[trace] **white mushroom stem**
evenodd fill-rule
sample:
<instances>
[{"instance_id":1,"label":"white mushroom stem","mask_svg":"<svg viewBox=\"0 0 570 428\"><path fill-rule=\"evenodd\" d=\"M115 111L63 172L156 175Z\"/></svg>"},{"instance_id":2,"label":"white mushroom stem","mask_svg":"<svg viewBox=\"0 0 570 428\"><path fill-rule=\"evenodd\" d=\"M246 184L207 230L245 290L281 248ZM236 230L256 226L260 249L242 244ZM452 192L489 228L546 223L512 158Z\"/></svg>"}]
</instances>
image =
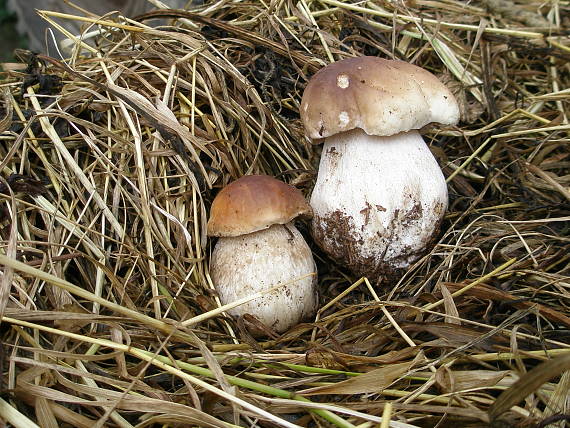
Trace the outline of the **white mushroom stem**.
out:
<instances>
[{"instance_id":1,"label":"white mushroom stem","mask_svg":"<svg viewBox=\"0 0 570 428\"><path fill-rule=\"evenodd\" d=\"M415 130L387 137L371 136L358 129L330 136L325 140L321 157L317 181L310 201L314 214L312 225L314 238L327 253L360 275L374 276L392 273L396 269L405 268L418 259L429 245L438 229L448 204L447 186L440 167L419 133Z\"/></svg>"},{"instance_id":2,"label":"white mushroom stem","mask_svg":"<svg viewBox=\"0 0 570 428\"><path fill-rule=\"evenodd\" d=\"M211 275L222 304L228 304L262 291L267 290L279 284L285 284L263 296L227 311L234 316L250 314L277 332L283 332L314 313L317 304L316 287L316 266L310 249L301 234L292 223L282 225L278 224L260 231L235 237L224 237L219 239L213 251L210 268Z\"/></svg>"}]
</instances>

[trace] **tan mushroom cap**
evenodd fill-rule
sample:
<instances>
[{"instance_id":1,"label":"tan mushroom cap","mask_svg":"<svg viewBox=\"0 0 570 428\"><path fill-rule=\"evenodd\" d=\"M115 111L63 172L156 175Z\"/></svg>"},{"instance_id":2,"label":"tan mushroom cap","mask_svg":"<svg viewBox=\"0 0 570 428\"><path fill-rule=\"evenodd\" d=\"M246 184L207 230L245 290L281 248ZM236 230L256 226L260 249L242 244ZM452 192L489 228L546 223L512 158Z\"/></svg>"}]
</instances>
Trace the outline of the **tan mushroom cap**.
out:
<instances>
[{"instance_id":1,"label":"tan mushroom cap","mask_svg":"<svg viewBox=\"0 0 570 428\"><path fill-rule=\"evenodd\" d=\"M447 87L436 77L426 70L403 61L364 56L344 59L326 66L314 75L309 82L303 94L300 112L307 136L313 139L323 138L352 129L359 128L370 135L387 136L419 128L433 122L445 124L455 124L459 119L459 110L457 102Z\"/></svg>"},{"instance_id":2,"label":"tan mushroom cap","mask_svg":"<svg viewBox=\"0 0 570 428\"><path fill-rule=\"evenodd\" d=\"M267 175L247 175L229 184L218 193L213 202L207 227L208 236L230 237L242 235L265 229L276 224L286 224L301 215L311 217L312 209L300 190L288 184Z\"/></svg>"}]
</instances>

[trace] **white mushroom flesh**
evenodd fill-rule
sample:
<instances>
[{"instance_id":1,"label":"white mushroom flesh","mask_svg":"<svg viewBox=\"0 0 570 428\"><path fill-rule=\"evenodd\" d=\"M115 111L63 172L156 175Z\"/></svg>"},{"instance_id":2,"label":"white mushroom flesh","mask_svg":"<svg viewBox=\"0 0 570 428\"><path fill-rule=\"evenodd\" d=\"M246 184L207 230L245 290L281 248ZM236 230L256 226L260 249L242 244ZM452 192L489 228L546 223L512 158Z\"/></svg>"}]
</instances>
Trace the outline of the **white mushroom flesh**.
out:
<instances>
[{"instance_id":1,"label":"white mushroom flesh","mask_svg":"<svg viewBox=\"0 0 570 428\"><path fill-rule=\"evenodd\" d=\"M436 160L418 132L414 130L387 137L371 136L357 129L329 137L324 141L317 180L310 201L314 214L312 225L313 236L319 245L333 258L346 265L357 274L373 278L394 273L398 269L405 268L418 259L429 246L438 230L448 203L448 195L445 179Z\"/></svg>"},{"instance_id":2,"label":"white mushroom flesh","mask_svg":"<svg viewBox=\"0 0 570 428\"><path fill-rule=\"evenodd\" d=\"M316 266L310 249L302 235L292 223L282 225L274 225L264 230L235 237L224 237L219 239L213 251L210 268L210 274L221 301L224 305L266 290L279 284L284 285L262 296L228 311L229 315L238 316L249 314L254 316L261 322L275 331L280 332L287 330L313 314L317 305L316 282Z\"/></svg>"}]
</instances>

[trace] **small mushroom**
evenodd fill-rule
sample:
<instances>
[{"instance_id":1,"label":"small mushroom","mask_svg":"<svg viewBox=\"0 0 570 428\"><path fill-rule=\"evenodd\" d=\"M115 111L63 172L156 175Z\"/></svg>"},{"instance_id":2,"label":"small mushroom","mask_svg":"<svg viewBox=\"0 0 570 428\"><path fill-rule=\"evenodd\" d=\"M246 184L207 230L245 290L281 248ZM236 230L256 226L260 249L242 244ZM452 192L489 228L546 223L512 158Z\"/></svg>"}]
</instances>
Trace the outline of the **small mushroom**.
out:
<instances>
[{"instance_id":1,"label":"small mushroom","mask_svg":"<svg viewBox=\"0 0 570 428\"><path fill-rule=\"evenodd\" d=\"M248 175L234 181L221 190L213 201L207 228L208 235L219 237L212 254L210 265L210 274L222 304L228 304L261 291L267 290L279 284L285 285L230 310L229 314L237 317L250 314L276 332L282 333L315 313L317 302L316 286L317 280L317 271L311 250L293 222L298 216L312 217L312 210L300 190L272 177L264 175Z\"/></svg>"},{"instance_id":2,"label":"small mushroom","mask_svg":"<svg viewBox=\"0 0 570 428\"><path fill-rule=\"evenodd\" d=\"M456 100L444 84L428 71L408 63L372 57L358 57L338 61L322 69L313 76L304 91L300 112L307 136L316 144L324 141L317 179L310 201L314 214L311 233L319 246L334 259L348 267L357 275L365 275L374 280L393 275L408 267L429 249L439 228L448 204L447 186L439 165L417 130L432 122L455 124L459 119L459 109Z\"/></svg>"}]
</instances>

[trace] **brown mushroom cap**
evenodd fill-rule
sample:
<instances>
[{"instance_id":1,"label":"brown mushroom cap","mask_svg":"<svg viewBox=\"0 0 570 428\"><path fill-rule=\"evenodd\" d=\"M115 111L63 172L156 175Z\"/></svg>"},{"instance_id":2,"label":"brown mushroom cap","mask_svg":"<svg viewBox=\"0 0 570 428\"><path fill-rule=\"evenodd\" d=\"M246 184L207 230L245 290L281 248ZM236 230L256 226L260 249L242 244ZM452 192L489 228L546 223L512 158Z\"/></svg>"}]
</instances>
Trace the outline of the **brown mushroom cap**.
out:
<instances>
[{"instance_id":1,"label":"brown mushroom cap","mask_svg":"<svg viewBox=\"0 0 570 428\"><path fill-rule=\"evenodd\" d=\"M207 228L208 235L223 237L243 235L265 229L275 224L286 224L298 216L303 215L308 217L312 216L312 209L300 190L288 184L267 175L249 175L242 177L228 185L220 191L213 201Z\"/></svg>"},{"instance_id":2,"label":"brown mushroom cap","mask_svg":"<svg viewBox=\"0 0 570 428\"><path fill-rule=\"evenodd\" d=\"M364 56L344 59L329 65L317 72L308 83L303 95L300 112L307 136L313 139L323 138L359 127L370 135L387 136L423 127L429 123L455 124L459 119L459 109L456 100L446 86L427 70L403 61Z\"/></svg>"}]
</instances>

